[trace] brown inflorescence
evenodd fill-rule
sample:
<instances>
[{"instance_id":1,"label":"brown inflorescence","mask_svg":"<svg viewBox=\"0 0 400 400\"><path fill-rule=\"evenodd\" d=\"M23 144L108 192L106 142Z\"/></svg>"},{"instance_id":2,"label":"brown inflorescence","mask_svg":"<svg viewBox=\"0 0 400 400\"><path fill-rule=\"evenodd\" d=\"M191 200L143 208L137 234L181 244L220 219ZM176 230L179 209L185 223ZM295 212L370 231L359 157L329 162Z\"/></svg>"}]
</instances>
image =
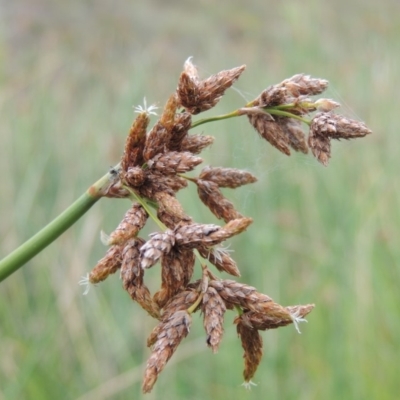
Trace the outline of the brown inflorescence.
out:
<instances>
[{"instance_id":1,"label":"brown inflorescence","mask_svg":"<svg viewBox=\"0 0 400 400\"><path fill-rule=\"evenodd\" d=\"M212 136L191 134L190 129L196 126L191 117L215 106L227 90L240 76L245 66L222 71L205 79L200 79L197 69L189 58L179 79L177 90L169 97L158 120L149 131L150 115L154 114L155 106L135 108L139 114L130 128L120 164L110 171L110 183L100 194L112 198L129 198L133 202L118 226L109 236L103 235L103 242L111 247L82 283L97 284L119 269L123 287L133 300L159 322L146 340L152 351L146 367L142 390L147 393L151 391L159 375L181 342L189 333L192 320L191 315L201 309L206 337L205 341L215 354L221 344L224 330L224 317L227 310L236 310L238 314L234 320L244 351L244 381L249 385L261 361L263 352L260 332L293 324L298 331L298 325L313 308L313 304L283 307L253 287L235 280L221 279L212 273L213 265L218 271L239 277L240 271L228 248L221 246L225 241L245 231L254 220L242 215L221 190L234 189L258 181L250 172L234 168L207 166L194 176L190 176L203 161L198 155L215 141ZM314 101L311 97L322 93L327 87L328 81L303 74L298 74L262 91L257 98L229 115L247 117L260 136L287 156L293 150L306 154L310 150L320 163L327 165L331 154L331 140L364 137L372 132L362 122L351 120L333 112L340 104L327 98ZM186 213L175 194L189 185L196 185L199 204L203 203L217 218L226 221L224 226L196 222L194 218ZM145 282L147 270L159 263L161 267L161 285L153 295ZM160 227L146 240L138 236L150 218ZM201 279L193 280L196 258L201 271ZM302 123L309 127L308 139ZM312 119L308 119L309 113L318 111Z\"/></svg>"}]
</instances>

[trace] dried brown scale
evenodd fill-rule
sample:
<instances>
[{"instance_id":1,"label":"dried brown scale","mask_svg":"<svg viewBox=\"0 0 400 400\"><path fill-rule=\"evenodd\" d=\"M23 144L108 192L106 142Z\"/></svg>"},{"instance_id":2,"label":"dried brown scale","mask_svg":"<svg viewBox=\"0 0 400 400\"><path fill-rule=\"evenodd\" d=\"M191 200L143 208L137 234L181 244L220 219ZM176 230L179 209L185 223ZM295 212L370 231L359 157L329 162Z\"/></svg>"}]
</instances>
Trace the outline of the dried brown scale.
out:
<instances>
[{"instance_id":1,"label":"dried brown scale","mask_svg":"<svg viewBox=\"0 0 400 400\"><path fill-rule=\"evenodd\" d=\"M157 215L161 222L163 222L169 229L173 229L180 223L189 223L193 220L185 213L181 204L175 197L165 192L156 193L155 198L158 204Z\"/></svg>"},{"instance_id":2,"label":"dried brown scale","mask_svg":"<svg viewBox=\"0 0 400 400\"><path fill-rule=\"evenodd\" d=\"M255 115L253 114L247 116L251 124L261 136L269 142L273 146L283 153L289 156L290 154L289 144L289 140L282 129L281 126L274 121L270 121L269 117L267 115L259 114Z\"/></svg>"},{"instance_id":3,"label":"dried brown scale","mask_svg":"<svg viewBox=\"0 0 400 400\"><path fill-rule=\"evenodd\" d=\"M252 103L252 106L267 107L271 107L287 103L287 92L285 88L281 86L277 85L273 85L264 90Z\"/></svg>"},{"instance_id":4,"label":"dried brown scale","mask_svg":"<svg viewBox=\"0 0 400 400\"><path fill-rule=\"evenodd\" d=\"M122 261L122 257L123 245L112 245L108 250L105 255L102 259L98 261L97 265L93 268L89 275L89 282L93 284L103 281L111 274L115 273L121 266Z\"/></svg>"},{"instance_id":5,"label":"dried brown scale","mask_svg":"<svg viewBox=\"0 0 400 400\"><path fill-rule=\"evenodd\" d=\"M146 139L146 130L150 120L147 114L145 112L138 115L134 121L130 129L125 145L124 153L121 162L121 167L123 171L127 171L129 167L141 165L143 164L143 151Z\"/></svg>"},{"instance_id":6,"label":"dried brown scale","mask_svg":"<svg viewBox=\"0 0 400 400\"><path fill-rule=\"evenodd\" d=\"M108 241L108 245L115 244L119 244L124 242L136 236L141 229L145 226L148 216L147 212L143 208L140 204L134 203L132 207L128 210L122 220L118 226L110 235Z\"/></svg>"},{"instance_id":7,"label":"dried brown scale","mask_svg":"<svg viewBox=\"0 0 400 400\"><path fill-rule=\"evenodd\" d=\"M187 172L192 170L203 161L201 158L196 156L189 152L177 152L167 152L163 154L158 154L152 159L147 162L147 164L151 169L156 170L164 174L171 174L182 173Z\"/></svg>"},{"instance_id":8,"label":"dried brown scale","mask_svg":"<svg viewBox=\"0 0 400 400\"><path fill-rule=\"evenodd\" d=\"M262 338L257 330L250 328L244 324L239 321L237 323L237 332L241 340L241 343L244 350L243 356L245 364L243 374L245 382L249 382L253 377L261 361L263 354L263 343Z\"/></svg>"},{"instance_id":9,"label":"dried brown scale","mask_svg":"<svg viewBox=\"0 0 400 400\"><path fill-rule=\"evenodd\" d=\"M235 208L232 202L225 198L219 188L217 183L200 179L197 179L195 182L197 186L197 189L200 200L204 203L217 218L222 219L226 222L238 218L243 217Z\"/></svg>"},{"instance_id":10,"label":"dried brown scale","mask_svg":"<svg viewBox=\"0 0 400 400\"><path fill-rule=\"evenodd\" d=\"M173 296L186 287L192 276L194 267L195 259L193 251L189 250L179 250L174 248L167 254L163 255L161 262L162 272L161 277L162 279L161 290L154 295L154 300L162 309L165 305Z\"/></svg>"},{"instance_id":11,"label":"dried brown scale","mask_svg":"<svg viewBox=\"0 0 400 400\"><path fill-rule=\"evenodd\" d=\"M171 250L175 243L175 234L170 230L168 230L163 233L159 233L157 232L150 235L151 238L142 246L140 250L141 258L141 266L143 269L151 267L158 262L162 255L168 254Z\"/></svg>"},{"instance_id":12,"label":"dried brown scale","mask_svg":"<svg viewBox=\"0 0 400 400\"><path fill-rule=\"evenodd\" d=\"M254 287L231 280L213 280L208 284L215 288L223 299L229 303L238 305L245 309L262 313L268 310L269 303L273 302L270 297L257 291Z\"/></svg>"},{"instance_id":13,"label":"dried brown scale","mask_svg":"<svg viewBox=\"0 0 400 400\"><path fill-rule=\"evenodd\" d=\"M308 147L306 138L304 133L301 127L301 122L292 118L286 118L278 117L276 119L288 140L291 147L296 151L300 151L305 154L309 153L308 152Z\"/></svg>"},{"instance_id":14,"label":"dried brown scale","mask_svg":"<svg viewBox=\"0 0 400 400\"><path fill-rule=\"evenodd\" d=\"M203 297L202 302L202 306L201 308L204 316L203 323L207 336L206 340L207 344L212 350L215 354L217 351L220 343L224 332L223 324L224 320L224 315L226 311L226 307L224 302L221 298L216 290L209 286Z\"/></svg>"},{"instance_id":15,"label":"dried brown scale","mask_svg":"<svg viewBox=\"0 0 400 400\"><path fill-rule=\"evenodd\" d=\"M154 344L151 355L147 363L143 381L142 389L144 393L150 392L154 385L159 375L162 371L166 364L173 354L182 340L188 335L191 324L191 315L185 310L183 311L178 311L171 315L169 319L165 322L161 322L162 328L158 333L157 338Z\"/></svg>"},{"instance_id":16,"label":"dried brown scale","mask_svg":"<svg viewBox=\"0 0 400 400\"><path fill-rule=\"evenodd\" d=\"M191 120L191 114L187 112L182 112L175 115L175 122L170 135L170 139L167 147L171 151L179 151L181 147L183 139L186 137L191 126L192 121Z\"/></svg>"},{"instance_id":17,"label":"dried brown scale","mask_svg":"<svg viewBox=\"0 0 400 400\"><path fill-rule=\"evenodd\" d=\"M157 154L165 152L166 148L166 144L169 142L170 133L165 126L164 127L160 121L158 121L147 135L146 142L143 152L144 161L147 161L153 158Z\"/></svg>"},{"instance_id":18,"label":"dried brown scale","mask_svg":"<svg viewBox=\"0 0 400 400\"><path fill-rule=\"evenodd\" d=\"M311 130L308 139L308 144L313 154L317 160L325 166L327 166L329 162L331 155L331 143L329 137L325 137L317 134L313 134Z\"/></svg>"},{"instance_id":19,"label":"dried brown scale","mask_svg":"<svg viewBox=\"0 0 400 400\"><path fill-rule=\"evenodd\" d=\"M201 135L196 134L192 135L186 135L183 139L180 146L180 151L186 151L190 152L194 154L198 154L202 152L205 148L211 145L214 141L214 137L206 135Z\"/></svg>"},{"instance_id":20,"label":"dried brown scale","mask_svg":"<svg viewBox=\"0 0 400 400\"><path fill-rule=\"evenodd\" d=\"M198 250L201 256L209 261L220 271L226 272L234 276L240 276L240 272L235 261L228 255L226 251L219 249L212 248L210 249L203 247L199 247Z\"/></svg>"},{"instance_id":21,"label":"dried brown scale","mask_svg":"<svg viewBox=\"0 0 400 400\"><path fill-rule=\"evenodd\" d=\"M257 178L249 172L241 170L235 168L231 168L213 167L208 166L203 168L199 176L199 180L210 181L216 183L219 187L232 188L236 188L243 185L256 182Z\"/></svg>"}]
</instances>

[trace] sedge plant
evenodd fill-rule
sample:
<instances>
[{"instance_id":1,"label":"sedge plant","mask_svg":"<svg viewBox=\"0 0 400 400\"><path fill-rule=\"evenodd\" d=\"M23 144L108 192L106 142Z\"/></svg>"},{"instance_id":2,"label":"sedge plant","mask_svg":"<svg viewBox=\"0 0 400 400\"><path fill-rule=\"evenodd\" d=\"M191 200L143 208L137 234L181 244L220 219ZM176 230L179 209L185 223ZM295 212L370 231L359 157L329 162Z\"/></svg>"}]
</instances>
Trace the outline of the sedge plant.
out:
<instances>
[{"instance_id":1,"label":"sedge plant","mask_svg":"<svg viewBox=\"0 0 400 400\"><path fill-rule=\"evenodd\" d=\"M95 183L71 206L43 229L0 262L0 281L5 279L46 247L80 218L102 197L131 199L131 205L117 228L110 235L102 234L102 240L108 247L106 254L80 282L86 286L85 295L91 285L102 281L119 270L123 288L157 322L146 343L151 351L144 373L142 390L146 393L151 391L159 375L184 338L189 334L193 313L202 312L207 345L215 353L220 345L224 331L224 315L228 309L237 313L234 323L244 351L244 385L249 388L263 354L263 344L260 332L293 324L299 333L299 325L314 308L314 304L282 306L252 286L234 280L219 277L214 270L236 277L240 276L239 267L222 242L245 231L252 224L252 218L243 216L223 194L221 188L235 188L257 182L256 177L249 172L229 167L206 166L195 176L188 174L204 161L198 155L215 140L212 136L191 134L191 129L203 124L234 117L245 117L259 135L284 154L290 155L293 150L311 154L326 167L331 156L331 140L360 138L372 133L364 123L347 118L334 111L340 105L332 99L312 98L324 92L328 85L326 80L298 74L262 91L257 98L231 113L195 120L194 116L215 106L244 70L244 66L222 71L205 79L200 79L196 66L188 59L179 78L177 89L168 99L156 123L149 129L151 115L156 115L156 107L144 105L134 108L138 114L129 131L121 161ZM191 186L196 188L199 200L219 219L224 221L225 225L198 223L187 213L176 197L176 193ZM146 270L160 264L161 288L152 294L145 283ZM146 239L139 235L149 218L157 224L157 230ZM195 266L201 269L201 279L193 280Z\"/></svg>"}]
</instances>

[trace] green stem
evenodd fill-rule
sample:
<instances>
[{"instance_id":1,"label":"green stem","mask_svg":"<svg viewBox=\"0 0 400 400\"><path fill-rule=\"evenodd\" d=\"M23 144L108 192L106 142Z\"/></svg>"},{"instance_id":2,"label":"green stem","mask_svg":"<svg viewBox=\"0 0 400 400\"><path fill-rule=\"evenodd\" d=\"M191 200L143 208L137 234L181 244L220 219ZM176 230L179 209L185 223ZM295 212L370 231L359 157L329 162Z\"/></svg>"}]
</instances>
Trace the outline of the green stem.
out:
<instances>
[{"instance_id":1,"label":"green stem","mask_svg":"<svg viewBox=\"0 0 400 400\"><path fill-rule=\"evenodd\" d=\"M0 282L4 280L9 276L20 268L36 255L49 245L64 232L76 222L102 197L104 189L108 187L113 177L112 173L107 173L93 185L69 207L40 231L3 259L0 262Z\"/></svg>"},{"instance_id":2,"label":"green stem","mask_svg":"<svg viewBox=\"0 0 400 400\"><path fill-rule=\"evenodd\" d=\"M236 117L242 115L239 111L240 110L236 110L230 113L208 118L201 119L193 123L191 127L192 128L196 127L205 123L222 120L231 118Z\"/></svg>"},{"instance_id":3,"label":"green stem","mask_svg":"<svg viewBox=\"0 0 400 400\"><path fill-rule=\"evenodd\" d=\"M280 110L273 108L264 108L264 111L272 115L276 115L286 117L297 119L308 125L312 124L311 123L311 121L307 119L303 118L299 116L286 111Z\"/></svg>"}]
</instances>

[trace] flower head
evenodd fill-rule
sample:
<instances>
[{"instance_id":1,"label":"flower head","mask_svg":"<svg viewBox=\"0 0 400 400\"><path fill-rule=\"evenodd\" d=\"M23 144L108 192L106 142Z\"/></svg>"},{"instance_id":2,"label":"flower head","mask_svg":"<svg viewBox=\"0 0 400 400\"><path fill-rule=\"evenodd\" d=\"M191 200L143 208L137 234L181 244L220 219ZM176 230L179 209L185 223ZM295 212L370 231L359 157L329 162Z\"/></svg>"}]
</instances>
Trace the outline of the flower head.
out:
<instances>
[{"instance_id":1,"label":"flower head","mask_svg":"<svg viewBox=\"0 0 400 400\"><path fill-rule=\"evenodd\" d=\"M154 110L159 109L154 104L147 107L147 102L145 97L144 96L143 103L143 108L141 105L137 106L134 107L135 112L141 114L141 113L145 113L149 115L157 115L157 114Z\"/></svg>"}]
</instances>

